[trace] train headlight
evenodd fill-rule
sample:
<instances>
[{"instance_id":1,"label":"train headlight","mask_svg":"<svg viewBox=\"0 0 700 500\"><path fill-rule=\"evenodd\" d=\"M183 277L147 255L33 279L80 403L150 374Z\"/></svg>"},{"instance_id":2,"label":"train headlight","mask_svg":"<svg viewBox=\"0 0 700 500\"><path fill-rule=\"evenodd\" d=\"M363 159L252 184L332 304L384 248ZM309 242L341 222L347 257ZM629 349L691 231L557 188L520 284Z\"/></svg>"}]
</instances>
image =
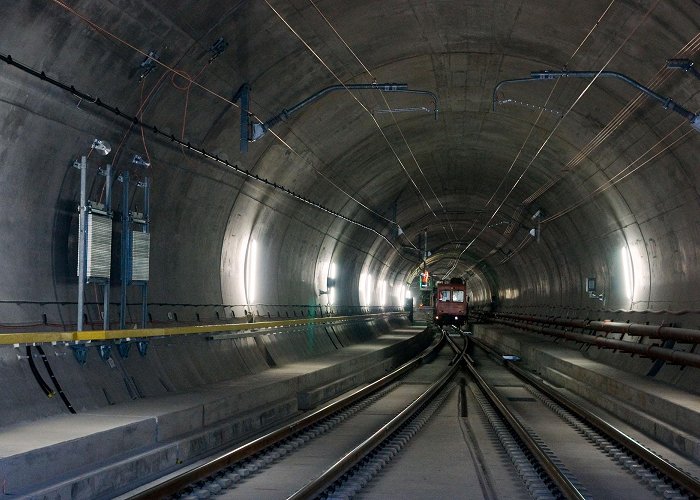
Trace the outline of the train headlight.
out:
<instances>
[{"instance_id":1,"label":"train headlight","mask_svg":"<svg viewBox=\"0 0 700 500\"><path fill-rule=\"evenodd\" d=\"M456 315L454 319L457 320L458 320L458 318Z\"/></svg>"}]
</instances>

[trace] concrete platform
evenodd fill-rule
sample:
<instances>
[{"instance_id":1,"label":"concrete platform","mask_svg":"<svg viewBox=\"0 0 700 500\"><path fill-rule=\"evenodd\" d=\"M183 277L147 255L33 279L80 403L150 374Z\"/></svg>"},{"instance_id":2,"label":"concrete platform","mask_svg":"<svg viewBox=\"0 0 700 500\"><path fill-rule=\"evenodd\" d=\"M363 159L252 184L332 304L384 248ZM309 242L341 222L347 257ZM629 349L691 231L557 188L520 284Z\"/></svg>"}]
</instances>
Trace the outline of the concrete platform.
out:
<instances>
[{"instance_id":1,"label":"concrete platform","mask_svg":"<svg viewBox=\"0 0 700 500\"><path fill-rule=\"evenodd\" d=\"M48 498L84 498L109 497L222 447L240 441L292 416L298 411L300 398L304 407L310 407L383 374L429 345L431 334L411 327L394 329L367 342L350 345L351 338L346 339L346 346L313 357L303 344L291 350L287 342L266 341L271 350L280 350L275 367L177 392L79 411L77 415L62 414L0 428L0 485L4 481L6 494ZM252 338L251 348L259 349ZM281 363L283 358L296 361Z\"/></svg>"},{"instance_id":2,"label":"concrete platform","mask_svg":"<svg viewBox=\"0 0 700 500\"><path fill-rule=\"evenodd\" d=\"M549 338L503 326L480 324L473 327L475 337L502 353L520 355L524 367L540 376L551 384L568 390L609 413L696 464L700 466L700 399L698 395L670 384L629 372L593 359L574 342L554 342ZM648 365L650 360L637 358L637 363ZM630 357L620 352L619 356Z\"/></svg>"}]
</instances>

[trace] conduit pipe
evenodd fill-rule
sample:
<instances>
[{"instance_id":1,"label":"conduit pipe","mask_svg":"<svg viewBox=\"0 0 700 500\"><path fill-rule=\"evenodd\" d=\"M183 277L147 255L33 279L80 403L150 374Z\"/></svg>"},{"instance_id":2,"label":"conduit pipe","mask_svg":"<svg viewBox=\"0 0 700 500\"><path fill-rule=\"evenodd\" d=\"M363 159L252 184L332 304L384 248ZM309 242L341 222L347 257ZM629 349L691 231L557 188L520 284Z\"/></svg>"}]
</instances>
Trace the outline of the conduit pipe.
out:
<instances>
[{"instance_id":1,"label":"conduit pipe","mask_svg":"<svg viewBox=\"0 0 700 500\"><path fill-rule=\"evenodd\" d=\"M552 318L545 318L527 315L522 315L506 313L497 313L496 317L531 323L536 323L554 325L564 327L577 328L609 333L619 333L636 336L648 337L653 339L674 340L679 342L700 344L700 330L658 325L647 325L636 323L628 323L608 321L594 321L578 319Z\"/></svg>"},{"instance_id":2,"label":"conduit pipe","mask_svg":"<svg viewBox=\"0 0 700 500\"><path fill-rule=\"evenodd\" d=\"M700 368L700 355L692 353L665 348L660 347L656 345L646 345L625 341L606 338L601 336L564 331L549 327L525 324L514 321L496 318L495 317L494 322L517 328L525 329L533 332L557 337L581 343L594 345L602 348L613 349L654 359L660 359L675 364Z\"/></svg>"}]
</instances>

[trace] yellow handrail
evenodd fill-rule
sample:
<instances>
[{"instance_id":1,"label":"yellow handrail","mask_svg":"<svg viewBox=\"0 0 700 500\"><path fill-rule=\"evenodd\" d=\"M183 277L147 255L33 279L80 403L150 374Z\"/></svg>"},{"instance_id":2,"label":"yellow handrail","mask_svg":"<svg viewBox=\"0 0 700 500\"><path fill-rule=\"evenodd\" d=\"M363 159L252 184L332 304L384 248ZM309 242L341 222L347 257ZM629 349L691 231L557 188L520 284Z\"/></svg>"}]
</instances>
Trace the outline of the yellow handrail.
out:
<instances>
[{"instance_id":1,"label":"yellow handrail","mask_svg":"<svg viewBox=\"0 0 700 500\"><path fill-rule=\"evenodd\" d=\"M268 321L249 323L235 323L204 325L192 325L180 327L171 327L136 329L94 330L59 332L26 332L0 333L0 345L28 344L39 343L93 341L116 340L120 339L154 337L180 335L220 333L225 332L247 331L264 329L327 323L361 319L369 319L388 316L406 314L401 312L381 313L351 316L321 317L276 321Z\"/></svg>"}]
</instances>

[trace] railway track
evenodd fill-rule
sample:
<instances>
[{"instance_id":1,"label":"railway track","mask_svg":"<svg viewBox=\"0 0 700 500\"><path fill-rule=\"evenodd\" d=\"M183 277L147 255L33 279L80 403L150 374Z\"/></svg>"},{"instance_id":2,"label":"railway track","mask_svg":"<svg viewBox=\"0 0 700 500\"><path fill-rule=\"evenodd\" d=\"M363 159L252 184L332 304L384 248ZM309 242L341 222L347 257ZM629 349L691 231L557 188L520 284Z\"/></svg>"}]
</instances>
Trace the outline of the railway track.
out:
<instances>
[{"instance_id":1,"label":"railway track","mask_svg":"<svg viewBox=\"0 0 700 500\"><path fill-rule=\"evenodd\" d=\"M428 420L449 393L450 383L459 368L457 364L448 367L451 356L447 349L440 355L441 343L435 345L427 352L376 382L252 442L211 459L195 468L161 481L125 497L132 498L207 498L215 495L219 498L307 498L319 495L346 497L364 485L398 453Z\"/></svg>"},{"instance_id":2,"label":"railway track","mask_svg":"<svg viewBox=\"0 0 700 500\"><path fill-rule=\"evenodd\" d=\"M674 499L697 498L700 491L698 480L552 390L515 365L502 362L499 354L481 348L468 355L463 333L443 332L442 339L452 350L437 346L380 380L271 433L131 495L129 498L292 498L487 498L663 498ZM461 390L455 389L461 377Z\"/></svg>"},{"instance_id":3,"label":"railway track","mask_svg":"<svg viewBox=\"0 0 700 500\"><path fill-rule=\"evenodd\" d=\"M531 496L537 498L666 498L671 499L698 498L700 494L700 481L594 414L565 397L510 361L504 361L503 357L480 344L480 349L473 352L476 362L465 355L463 359L474 383L470 386L475 400L482 409ZM451 340L455 352L459 347Z\"/></svg>"}]
</instances>

